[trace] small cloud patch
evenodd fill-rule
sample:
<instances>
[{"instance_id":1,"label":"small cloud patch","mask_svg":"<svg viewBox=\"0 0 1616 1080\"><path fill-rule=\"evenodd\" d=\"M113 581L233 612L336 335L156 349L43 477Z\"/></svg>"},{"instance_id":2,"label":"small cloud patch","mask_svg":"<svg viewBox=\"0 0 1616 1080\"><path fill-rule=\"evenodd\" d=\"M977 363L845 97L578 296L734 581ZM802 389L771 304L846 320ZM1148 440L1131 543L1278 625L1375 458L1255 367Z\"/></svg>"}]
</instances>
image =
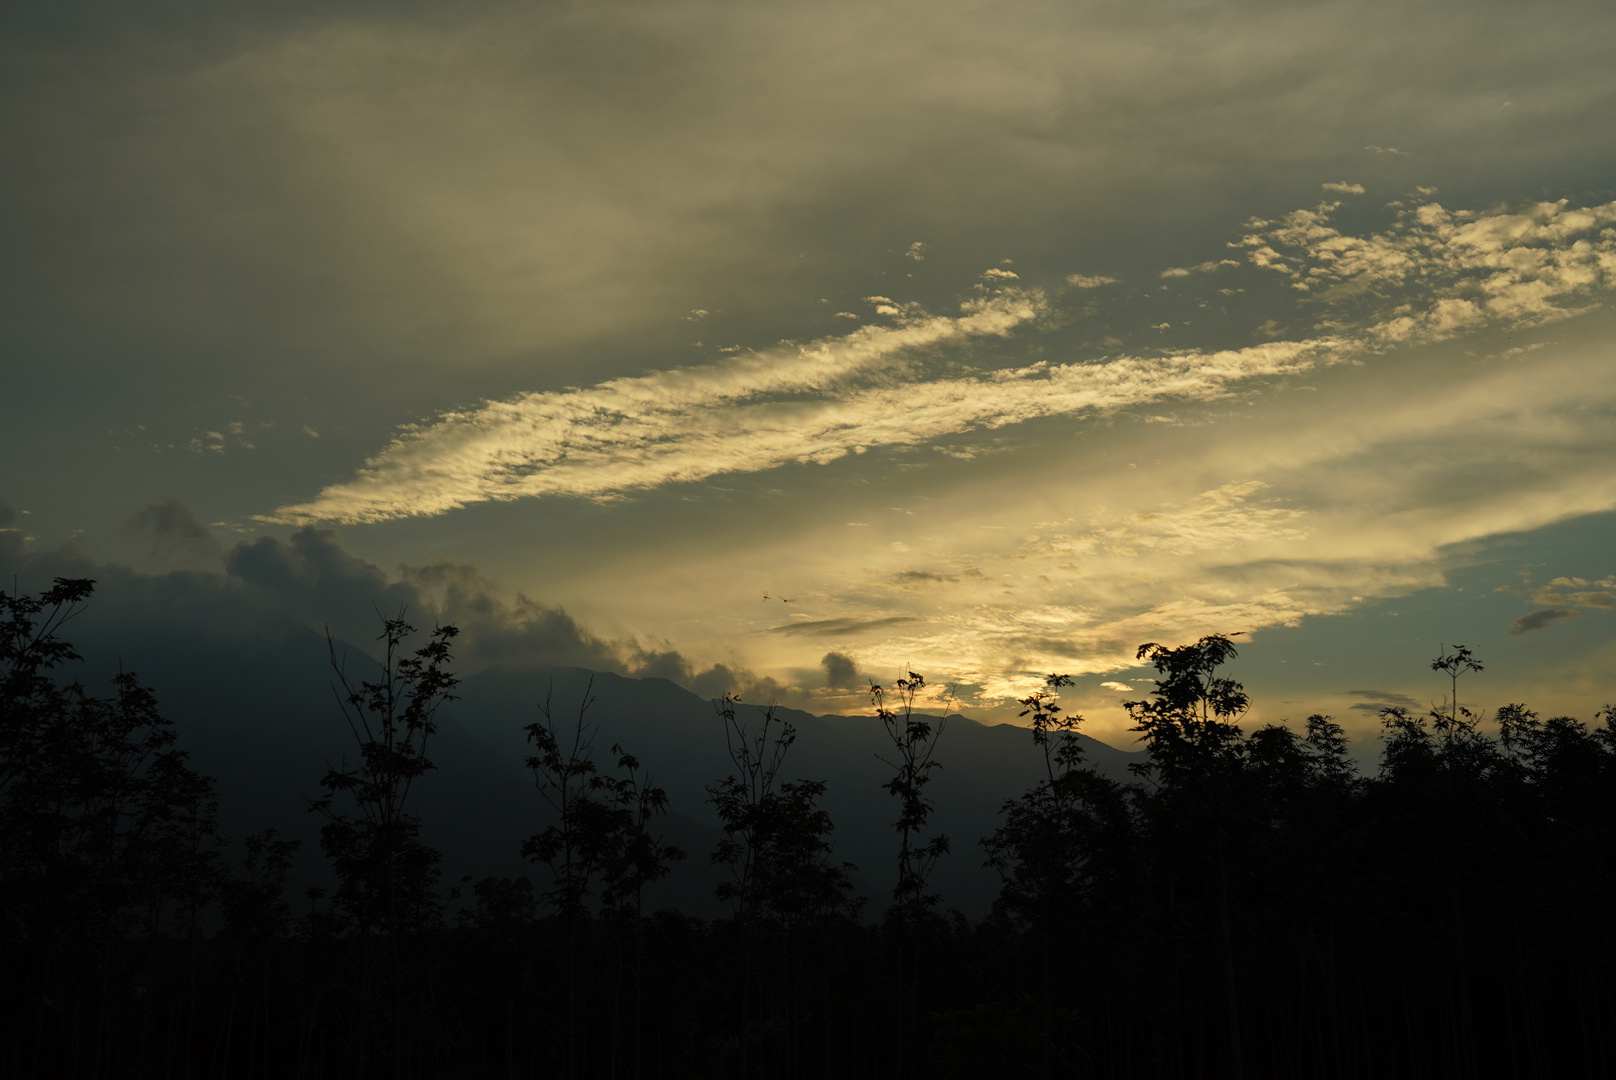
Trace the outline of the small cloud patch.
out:
<instances>
[{"instance_id":1,"label":"small cloud patch","mask_svg":"<svg viewBox=\"0 0 1616 1080\"><path fill-rule=\"evenodd\" d=\"M1513 621L1508 633L1517 636L1541 629L1551 623L1571 616L1575 614L1571 609L1558 607L1540 609L1519 617Z\"/></svg>"},{"instance_id":2,"label":"small cloud patch","mask_svg":"<svg viewBox=\"0 0 1616 1080\"><path fill-rule=\"evenodd\" d=\"M918 585L956 583L960 580L960 575L913 569L898 572L894 577L895 581L904 585Z\"/></svg>"},{"instance_id":3,"label":"small cloud patch","mask_svg":"<svg viewBox=\"0 0 1616 1080\"><path fill-rule=\"evenodd\" d=\"M830 651L823 656L820 663L825 672L826 680L825 685L833 689L854 690L863 688L858 677L855 660L849 655L836 651Z\"/></svg>"},{"instance_id":4,"label":"small cloud patch","mask_svg":"<svg viewBox=\"0 0 1616 1080\"><path fill-rule=\"evenodd\" d=\"M1366 699L1349 707L1353 710L1378 714L1385 708L1393 707L1416 708L1420 705L1413 697L1400 693L1375 690L1360 689L1344 691L1345 696Z\"/></svg>"},{"instance_id":5,"label":"small cloud patch","mask_svg":"<svg viewBox=\"0 0 1616 1080\"><path fill-rule=\"evenodd\" d=\"M1193 274L1211 272L1226 266L1236 266L1240 265L1237 260L1229 259L1210 260L1188 267L1175 267L1162 271L1159 276L1165 279L1187 277Z\"/></svg>"},{"instance_id":6,"label":"small cloud patch","mask_svg":"<svg viewBox=\"0 0 1616 1080\"><path fill-rule=\"evenodd\" d=\"M914 622L915 618L908 616L895 616L864 621L853 618L842 618L791 623L770 628L765 632L792 636L829 636L860 633L876 629Z\"/></svg>"}]
</instances>

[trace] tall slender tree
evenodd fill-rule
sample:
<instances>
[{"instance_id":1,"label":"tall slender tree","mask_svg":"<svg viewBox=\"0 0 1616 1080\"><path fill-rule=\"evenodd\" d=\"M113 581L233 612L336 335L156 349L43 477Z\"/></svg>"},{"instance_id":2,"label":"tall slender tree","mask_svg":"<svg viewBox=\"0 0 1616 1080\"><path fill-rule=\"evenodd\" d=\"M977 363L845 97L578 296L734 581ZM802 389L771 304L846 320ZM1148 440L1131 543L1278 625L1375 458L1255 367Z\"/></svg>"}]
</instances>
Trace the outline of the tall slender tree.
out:
<instances>
[{"instance_id":1,"label":"tall slender tree","mask_svg":"<svg viewBox=\"0 0 1616 1080\"><path fill-rule=\"evenodd\" d=\"M899 815L894 824L899 840L896 883L892 892L896 918L912 922L935 907L940 897L928 891L929 879L939 859L950 851L950 839L944 834L922 839L934 805L925 793L933 771L942 767L936 756L936 748L947 726L946 717L933 720L915 709L926 683L923 676L912 671L895 681L892 693L872 682L870 693L876 716L882 723L894 750L894 758L880 757L895 773L883 786L899 803Z\"/></svg>"},{"instance_id":2,"label":"tall slender tree","mask_svg":"<svg viewBox=\"0 0 1616 1080\"><path fill-rule=\"evenodd\" d=\"M383 619L381 656L374 678L353 680L328 631L328 653L335 676L334 693L358 755L358 763L329 769L320 782L326 796L312 801L310 809L327 819L321 829L321 848L339 877L331 911L336 927L358 939L361 969L352 1068L359 1078L388 1055L392 1076L407 1077L418 1065L417 1041L423 1030L413 1017L423 1000L414 993L425 983L413 969L415 949L407 956L404 942L440 925L443 905L437 890L440 855L421 839L422 819L408 808L415 782L437 767L427 755L439 707L451 699L458 680L450 671L455 625L438 626L423 644L411 651L408 642L418 629L400 615ZM391 1031L384 1048L375 1046L372 1019L377 1008L385 1009ZM378 938L383 946L385 998L373 993L377 961L372 945Z\"/></svg>"},{"instance_id":3,"label":"tall slender tree","mask_svg":"<svg viewBox=\"0 0 1616 1080\"><path fill-rule=\"evenodd\" d=\"M310 808L327 819L321 831L322 848L339 875L336 906L355 928L367 933L382 932L394 946L402 933L433 925L442 913L436 889L439 855L420 839L421 820L408 806L415 782L437 767L426 754L440 706L456 697L452 692L459 680L451 672L453 640L459 632L453 624L437 627L424 644L410 652L407 642L418 630L401 615L383 620L381 635L382 655L375 678L353 680L328 633L328 645L338 705L358 753L358 764L329 769L320 782L327 795L313 802Z\"/></svg>"},{"instance_id":4,"label":"tall slender tree","mask_svg":"<svg viewBox=\"0 0 1616 1080\"><path fill-rule=\"evenodd\" d=\"M1176 897L1180 885L1191 886L1198 880L1210 885L1224 986L1229 1073L1239 1079L1244 1073L1242 998L1235 941L1238 827L1251 820L1241 807L1247 746L1237 722L1250 702L1241 684L1218 671L1238 653L1229 635L1214 634L1175 648L1149 642L1138 647L1136 658L1149 661L1159 674L1151 699L1124 702L1147 750L1147 760L1129 768L1156 786L1147 803L1147 826L1171 853L1165 865L1173 876L1168 886L1169 897ZM1210 865L1198 866L1196 861L1209 859Z\"/></svg>"},{"instance_id":5,"label":"tall slender tree","mask_svg":"<svg viewBox=\"0 0 1616 1080\"><path fill-rule=\"evenodd\" d=\"M751 723L741 714L739 700L727 694L717 703L733 772L707 789L725 831L711 858L730 875L715 888L716 897L730 903L739 942L741 1045L743 1071L748 1075L792 1075L797 1064L797 1034L803 1019L798 999L802 947L835 915L848 907L849 867L831 863L831 819L818 803L827 788L823 781L782 781L780 774L797 732L772 706L760 710L759 722ZM773 976L763 973L767 961L772 961Z\"/></svg>"}]
</instances>

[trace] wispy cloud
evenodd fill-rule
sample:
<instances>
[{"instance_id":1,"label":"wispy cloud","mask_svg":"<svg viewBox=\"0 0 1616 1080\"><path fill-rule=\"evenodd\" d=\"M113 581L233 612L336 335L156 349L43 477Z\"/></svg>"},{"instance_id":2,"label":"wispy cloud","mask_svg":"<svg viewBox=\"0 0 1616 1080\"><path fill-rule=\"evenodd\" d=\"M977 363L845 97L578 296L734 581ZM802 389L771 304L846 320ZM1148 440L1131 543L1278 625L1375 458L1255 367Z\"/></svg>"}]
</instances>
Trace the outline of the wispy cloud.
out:
<instances>
[{"instance_id":1,"label":"wispy cloud","mask_svg":"<svg viewBox=\"0 0 1616 1080\"><path fill-rule=\"evenodd\" d=\"M769 633L791 636L823 636L838 637L894 627L917 621L912 616L890 616L870 619L845 618L805 621L780 625L769 629Z\"/></svg>"},{"instance_id":2,"label":"wispy cloud","mask_svg":"<svg viewBox=\"0 0 1616 1080\"><path fill-rule=\"evenodd\" d=\"M927 349L976 337L1007 334L1042 314L1045 302L1036 292L1013 291L965 303L959 317L930 316L901 309L882 296L870 298L896 325L868 326L803 346L742 354L717 363L613 380L582 390L526 394L443 415L435 422L408 430L368 463L352 483L329 486L314 502L283 508L267 520L296 523L320 520L355 522L434 514L481 501L547 495L602 497L676 481L698 480L724 472L773 467L792 460L830 460L856 450L858 439L812 446L815 432L846 434L858 426L838 413L843 400L880 399L902 374L895 369Z\"/></svg>"},{"instance_id":3,"label":"wispy cloud","mask_svg":"<svg viewBox=\"0 0 1616 1080\"><path fill-rule=\"evenodd\" d=\"M727 363L605 383L583 391L527 395L452 414L405 434L367 464L354 481L329 487L314 501L283 508L268 519L289 524L319 521L363 522L439 513L482 501L558 495L602 499L657 486L802 462L824 463L877 446L915 445L978 428L997 428L1042 416L1108 412L1157 400L1220 398L1242 381L1300 371L1341 358L1342 341L1332 338L1270 343L1237 350L1117 357L1101 364L1036 364L974 376L909 381L894 367L911 351L988 334L1004 334L1035 319L1045 308L1038 293L1016 292L969 306L962 317L919 317L895 327L866 328L789 353L759 353Z\"/></svg>"},{"instance_id":4,"label":"wispy cloud","mask_svg":"<svg viewBox=\"0 0 1616 1080\"><path fill-rule=\"evenodd\" d=\"M1509 212L1450 211L1433 202L1400 211L1394 227L1362 237L1345 234L1331 222L1337 202L1295 211L1273 221L1255 220L1235 246L1254 266L1280 274L1296 290L1322 302L1314 336L1214 351L1186 349L960 373L974 342L1028 328L1056 311L1043 292L1012 284L962 304L959 315L935 315L883 295L866 298L886 321L800 346L737 355L716 363L609 381L581 390L523 394L448 414L405 431L347 481L262 519L279 523L366 522L438 514L484 501L554 496L607 500L652 488L798 463L826 463L876 447L925 444L974 430L1001 428L1040 417L1098 415L1155 403L1217 400L1249 382L1298 373L1409 343L1443 340L1485 326L1537 324L1572 315L1616 278L1616 203L1576 210L1563 200ZM1163 277L1186 277L1232 265L1222 259L1161 272ZM1012 272L993 268L983 280L1002 284L1015 280ZM946 372L926 361L943 352L956 363Z\"/></svg>"}]
</instances>

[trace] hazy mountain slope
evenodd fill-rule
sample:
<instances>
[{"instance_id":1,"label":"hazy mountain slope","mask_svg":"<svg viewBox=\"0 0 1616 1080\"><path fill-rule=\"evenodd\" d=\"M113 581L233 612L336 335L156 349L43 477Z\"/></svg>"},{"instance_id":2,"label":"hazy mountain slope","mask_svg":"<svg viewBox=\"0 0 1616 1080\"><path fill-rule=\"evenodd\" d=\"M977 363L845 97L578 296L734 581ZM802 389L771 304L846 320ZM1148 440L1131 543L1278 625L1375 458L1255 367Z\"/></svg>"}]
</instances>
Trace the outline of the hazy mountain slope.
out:
<instances>
[{"instance_id":1,"label":"hazy mountain slope","mask_svg":"<svg viewBox=\"0 0 1616 1080\"><path fill-rule=\"evenodd\" d=\"M585 715L595 726L594 757L603 770L615 766L614 742L636 756L670 796L667 837L691 854L652 901L712 912L711 889L718 875L707 859L719 832L705 789L732 769L715 705L667 681L540 666L522 669L496 668L466 677L444 709L429 754L439 769L419 782L411 802L425 820L428 840L443 850L445 877L528 874L542 884L547 871L521 862L518 846L544 823L543 806L523 762L529 750L522 728L540 718L537 703L547 698L559 721L570 725L588 688L595 701ZM200 770L218 778L222 828L233 837L271 826L305 841L300 877L312 881L322 876L316 853L319 819L306 810L326 769L355 751L334 699L327 642L302 628L208 635L157 631L134 638L103 639L90 624L75 642L89 661L73 674L92 685L120 663L154 688ZM983 869L978 840L994 828L1001 803L1037 783L1042 765L1026 729L950 717L936 756L942 765L928 791L936 805L935 826L953 839L953 854L940 863L935 880L947 903L974 915L984 910L997 889L992 873ZM873 716L817 716L781 708L798 733L781 778L826 781L825 805L836 824L836 858L854 863L875 911L884 906L893 873L895 801L880 787L892 772L876 755L891 756L883 728ZM1134 755L1085 738L1091 761L1119 779ZM338 645L354 678L364 678L375 665L358 649ZM755 722L762 710L747 704L740 715Z\"/></svg>"}]
</instances>

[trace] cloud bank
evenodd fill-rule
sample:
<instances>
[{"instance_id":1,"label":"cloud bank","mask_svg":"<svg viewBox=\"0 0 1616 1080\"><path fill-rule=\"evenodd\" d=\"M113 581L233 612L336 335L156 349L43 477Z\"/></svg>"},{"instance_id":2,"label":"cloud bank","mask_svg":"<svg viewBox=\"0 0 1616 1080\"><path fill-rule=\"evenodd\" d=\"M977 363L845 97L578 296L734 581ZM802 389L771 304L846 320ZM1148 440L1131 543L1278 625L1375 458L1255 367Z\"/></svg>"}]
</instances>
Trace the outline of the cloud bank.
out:
<instances>
[{"instance_id":1,"label":"cloud bank","mask_svg":"<svg viewBox=\"0 0 1616 1080\"><path fill-rule=\"evenodd\" d=\"M6 503L0 502L0 577L23 594L40 591L56 576L96 580L95 599L74 629L98 645L86 651L138 657L199 636L227 643L261 642L312 629L364 650L376 637L379 615L402 614L418 627L453 624L461 629L454 648L462 674L493 666L577 666L643 678L665 678L709 697L734 692L747 700L768 702L788 689L736 663L699 664L665 643L597 634L562 608L507 591L468 564L442 561L400 566L392 574L354 553L331 531L305 526L284 537L258 536L221 551L187 506L170 497L140 510L129 525L159 544L178 536L198 562L219 563L220 570L181 569L151 574L92 559L73 546L39 549L8 523Z\"/></svg>"}]
</instances>

